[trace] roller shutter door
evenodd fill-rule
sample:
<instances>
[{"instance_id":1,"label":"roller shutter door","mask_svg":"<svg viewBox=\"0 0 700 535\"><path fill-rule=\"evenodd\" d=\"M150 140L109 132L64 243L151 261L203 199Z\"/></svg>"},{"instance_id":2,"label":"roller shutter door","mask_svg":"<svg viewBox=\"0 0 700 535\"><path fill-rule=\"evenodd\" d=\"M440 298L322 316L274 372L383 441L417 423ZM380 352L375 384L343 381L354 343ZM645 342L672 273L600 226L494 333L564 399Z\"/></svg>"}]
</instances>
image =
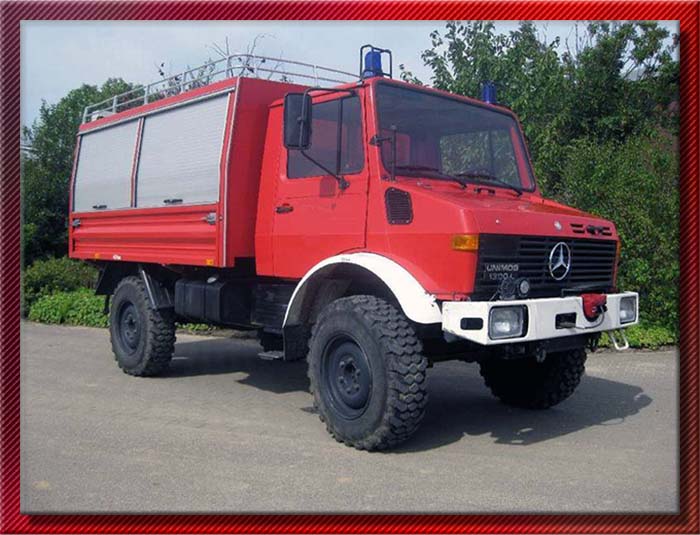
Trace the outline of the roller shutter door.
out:
<instances>
[{"instance_id":1,"label":"roller shutter door","mask_svg":"<svg viewBox=\"0 0 700 535\"><path fill-rule=\"evenodd\" d=\"M131 172L137 134L138 121L133 121L102 129L82 135L75 178L74 211L91 211L99 209L113 209L129 207L131 199Z\"/></svg>"},{"instance_id":2,"label":"roller shutter door","mask_svg":"<svg viewBox=\"0 0 700 535\"><path fill-rule=\"evenodd\" d=\"M219 169L227 107L228 95L222 95L145 117L136 186L136 207L148 207L165 206L174 200L180 204L198 204L219 201Z\"/></svg>"}]
</instances>

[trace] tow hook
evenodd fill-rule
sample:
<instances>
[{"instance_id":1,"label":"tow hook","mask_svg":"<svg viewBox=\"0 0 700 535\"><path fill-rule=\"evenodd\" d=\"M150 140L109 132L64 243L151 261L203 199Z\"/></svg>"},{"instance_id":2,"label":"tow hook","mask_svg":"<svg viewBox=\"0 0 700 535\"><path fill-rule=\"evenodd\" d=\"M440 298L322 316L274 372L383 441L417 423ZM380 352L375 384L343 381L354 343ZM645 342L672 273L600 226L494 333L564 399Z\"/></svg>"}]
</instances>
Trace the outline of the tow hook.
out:
<instances>
[{"instance_id":1,"label":"tow hook","mask_svg":"<svg viewBox=\"0 0 700 535\"><path fill-rule=\"evenodd\" d=\"M607 333L611 340L614 346L617 351L621 351L625 350L629 348L629 343L623 329L619 329L614 331L610 331ZM619 335L620 340L617 339ZM621 340L622 346L620 343Z\"/></svg>"}]
</instances>

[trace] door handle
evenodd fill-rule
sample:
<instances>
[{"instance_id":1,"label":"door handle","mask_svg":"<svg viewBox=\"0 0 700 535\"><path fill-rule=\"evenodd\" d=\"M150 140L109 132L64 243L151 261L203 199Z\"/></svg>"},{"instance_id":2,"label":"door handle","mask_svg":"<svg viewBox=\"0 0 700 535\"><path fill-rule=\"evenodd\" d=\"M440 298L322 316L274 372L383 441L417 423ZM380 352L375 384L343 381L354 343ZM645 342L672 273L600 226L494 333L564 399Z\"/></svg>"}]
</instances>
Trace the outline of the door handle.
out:
<instances>
[{"instance_id":1,"label":"door handle","mask_svg":"<svg viewBox=\"0 0 700 535\"><path fill-rule=\"evenodd\" d=\"M276 207L275 211L279 214L288 213L293 211L293 206L288 204L283 204L281 205Z\"/></svg>"}]
</instances>

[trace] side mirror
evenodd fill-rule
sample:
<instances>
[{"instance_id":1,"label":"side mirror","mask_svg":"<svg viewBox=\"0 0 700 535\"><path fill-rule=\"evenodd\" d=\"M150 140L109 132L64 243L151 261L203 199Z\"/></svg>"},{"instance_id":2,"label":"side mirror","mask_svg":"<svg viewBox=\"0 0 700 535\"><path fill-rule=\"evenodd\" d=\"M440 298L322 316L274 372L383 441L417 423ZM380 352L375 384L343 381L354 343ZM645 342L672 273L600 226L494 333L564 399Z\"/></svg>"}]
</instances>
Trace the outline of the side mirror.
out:
<instances>
[{"instance_id":1,"label":"side mirror","mask_svg":"<svg viewBox=\"0 0 700 535\"><path fill-rule=\"evenodd\" d=\"M304 93L290 93L285 96L284 103L284 144L287 149L298 150L305 150L311 147L311 142L312 106L311 95Z\"/></svg>"}]
</instances>

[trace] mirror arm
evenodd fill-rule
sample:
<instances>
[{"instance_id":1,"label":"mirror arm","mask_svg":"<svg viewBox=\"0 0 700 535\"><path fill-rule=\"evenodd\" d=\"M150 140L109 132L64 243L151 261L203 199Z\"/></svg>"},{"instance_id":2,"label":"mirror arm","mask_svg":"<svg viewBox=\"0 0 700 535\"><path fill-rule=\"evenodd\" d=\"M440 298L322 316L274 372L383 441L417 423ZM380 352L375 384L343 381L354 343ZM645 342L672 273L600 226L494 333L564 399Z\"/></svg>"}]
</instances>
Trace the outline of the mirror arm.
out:
<instances>
[{"instance_id":1,"label":"mirror arm","mask_svg":"<svg viewBox=\"0 0 700 535\"><path fill-rule=\"evenodd\" d=\"M344 177L333 172L310 156L304 150L300 150L300 153L307 159L323 170L331 176L335 178L338 183L341 190L347 189L350 185ZM355 94L355 90L349 89L321 88L320 87L306 89L304 93L305 97L312 91L323 91L331 93L347 93L351 95ZM301 124L299 145L302 145L301 141L303 137L304 125L307 116L306 111L306 106L309 99L304 98L302 106L302 112L299 121Z\"/></svg>"},{"instance_id":2,"label":"mirror arm","mask_svg":"<svg viewBox=\"0 0 700 535\"><path fill-rule=\"evenodd\" d=\"M395 125L393 125L389 128L393 131L392 132L391 136L383 136L375 135L370 139L369 144L373 146L377 146L381 147L382 144L387 141L392 143L392 157L391 174L390 181L396 181L396 170L397 148L397 129Z\"/></svg>"}]
</instances>

